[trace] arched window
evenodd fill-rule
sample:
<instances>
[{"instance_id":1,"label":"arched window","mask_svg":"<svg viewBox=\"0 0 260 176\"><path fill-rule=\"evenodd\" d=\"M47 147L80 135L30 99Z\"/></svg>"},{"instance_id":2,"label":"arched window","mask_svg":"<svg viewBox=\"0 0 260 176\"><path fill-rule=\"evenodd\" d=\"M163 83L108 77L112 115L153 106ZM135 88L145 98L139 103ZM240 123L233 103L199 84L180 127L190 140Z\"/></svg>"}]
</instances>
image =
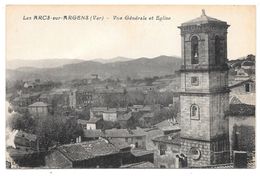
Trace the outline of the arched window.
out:
<instances>
[{"instance_id":1,"label":"arched window","mask_svg":"<svg viewBox=\"0 0 260 176\"><path fill-rule=\"evenodd\" d=\"M193 104L192 106L191 104L190 113L191 119L199 120L199 109L198 105Z\"/></svg>"},{"instance_id":2,"label":"arched window","mask_svg":"<svg viewBox=\"0 0 260 176\"><path fill-rule=\"evenodd\" d=\"M221 44L221 40L219 36L215 36L215 64L220 64L222 48Z\"/></svg>"},{"instance_id":3,"label":"arched window","mask_svg":"<svg viewBox=\"0 0 260 176\"><path fill-rule=\"evenodd\" d=\"M197 64L199 63L198 56L199 56L198 49L198 38L197 36L193 36L191 39L191 64Z\"/></svg>"}]
</instances>

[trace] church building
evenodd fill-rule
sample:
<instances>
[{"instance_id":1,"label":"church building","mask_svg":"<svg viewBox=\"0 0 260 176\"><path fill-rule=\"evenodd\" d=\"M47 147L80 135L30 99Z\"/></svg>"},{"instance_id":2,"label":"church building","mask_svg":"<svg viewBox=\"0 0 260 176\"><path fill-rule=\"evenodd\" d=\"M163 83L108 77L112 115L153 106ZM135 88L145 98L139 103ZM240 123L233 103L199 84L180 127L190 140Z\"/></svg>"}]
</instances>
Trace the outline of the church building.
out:
<instances>
[{"instance_id":1,"label":"church building","mask_svg":"<svg viewBox=\"0 0 260 176\"><path fill-rule=\"evenodd\" d=\"M228 76L227 55L227 30L229 26L226 22L207 16L204 10L202 10L202 15L197 18L181 24L179 27L181 31L181 40L183 64L180 71L181 73L180 111L181 115L181 133L180 131L181 144L180 153L181 153L187 156L188 167L195 167L218 164L222 164L230 162L229 128L228 127L229 121L226 114L229 110L229 101Z\"/></svg>"},{"instance_id":2,"label":"church building","mask_svg":"<svg viewBox=\"0 0 260 176\"><path fill-rule=\"evenodd\" d=\"M202 15L197 18L181 24L179 27L181 31L181 37L182 55L183 63L180 70L181 76L180 105L180 123L181 131L159 137L153 139L154 145L159 149L154 152L154 163L157 168L166 168L201 167L221 164L230 163L229 118L228 120L229 103L228 71L227 58L227 30L229 26L226 22L207 16L202 9Z\"/></svg>"}]
</instances>

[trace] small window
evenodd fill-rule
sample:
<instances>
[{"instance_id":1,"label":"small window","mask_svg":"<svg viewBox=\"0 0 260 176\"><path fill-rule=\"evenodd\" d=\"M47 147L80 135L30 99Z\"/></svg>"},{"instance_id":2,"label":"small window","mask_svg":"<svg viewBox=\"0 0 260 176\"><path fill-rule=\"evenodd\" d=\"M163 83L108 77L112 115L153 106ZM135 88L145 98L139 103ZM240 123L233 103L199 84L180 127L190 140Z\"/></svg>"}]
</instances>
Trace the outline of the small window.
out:
<instances>
[{"instance_id":1,"label":"small window","mask_svg":"<svg viewBox=\"0 0 260 176\"><path fill-rule=\"evenodd\" d=\"M128 138L125 138L125 142L128 142Z\"/></svg>"},{"instance_id":2,"label":"small window","mask_svg":"<svg viewBox=\"0 0 260 176\"><path fill-rule=\"evenodd\" d=\"M196 86L200 85L199 84L199 78L197 77L191 77L191 85Z\"/></svg>"},{"instance_id":3,"label":"small window","mask_svg":"<svg viewBox=\"0 0 260 176\"><path fill-rule=\"evenodd\" d=\"M190 109L191 119L195 120L199 120L199 109L198 105L194 105L196 104L190 106L192 107Z\"/></svg>"},{"instance_id":4,"label":"small window","mask_svg":"<svg viewBox=\"0 0 260 176\"><path fill-rule=\"evenodd\" d=\"M167 148L165 144L161 144L159 145L160 155L165 155L166 154L166 150Z\"/></svg>"},{"instance_id":5,"label":"small window","mask_svg":"<svg viewBox=\"0 0 260 176\"><path fill-rule=\"evenodd\" d=\"M250 92L250 85L251 84L247 83L245 85L245 90L246 92Z\"/></svg>"}]
</instances>

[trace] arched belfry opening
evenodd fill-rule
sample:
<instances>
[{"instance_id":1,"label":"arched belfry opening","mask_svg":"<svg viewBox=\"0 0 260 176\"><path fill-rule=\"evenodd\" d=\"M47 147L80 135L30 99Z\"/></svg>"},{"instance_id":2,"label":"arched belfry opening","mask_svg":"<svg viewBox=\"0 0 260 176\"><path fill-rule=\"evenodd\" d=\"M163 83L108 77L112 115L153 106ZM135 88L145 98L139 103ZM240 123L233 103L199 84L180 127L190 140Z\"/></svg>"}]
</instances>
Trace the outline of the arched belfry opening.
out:
<instances>
[{"instance_id":1,"label":"arched belfry opening","mask_svg":"<svg viewBox=\"0 0 260 176\"><path fill-rule=\"evenodd\" d=\"M221 49L222 51L221 47L222 48L221 44L221 40L219 36L216 35L215 38L215 64L220 64L221 63L220 59L221 61L221 51L222 53Z\"/></svg>"},{"instance_id":2,"label":"arched belfry opening","mask_svg":"<svg viewBox=\"0 0 260 176\"><path fill-rule=\"evenodd\" d=\"M199 55L198 50L198 45L199 41L198 43L198 38L197 36L193 36L191 39L191 64L198 64L199 62L199 58L198 60Z\"/></svg>"}]
</instances>

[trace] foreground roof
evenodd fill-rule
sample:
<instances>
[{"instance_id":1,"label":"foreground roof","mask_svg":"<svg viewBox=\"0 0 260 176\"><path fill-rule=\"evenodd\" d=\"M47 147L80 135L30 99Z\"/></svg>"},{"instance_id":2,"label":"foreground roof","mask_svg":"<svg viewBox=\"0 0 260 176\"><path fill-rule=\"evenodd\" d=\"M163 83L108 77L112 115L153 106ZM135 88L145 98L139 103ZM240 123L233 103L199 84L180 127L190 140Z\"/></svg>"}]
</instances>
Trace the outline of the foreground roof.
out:
<instances>
[{"instance_id":1,"label":"foreground roof","mask_svg":"<svg viewBox=\"0 0 260 176\"><path fill-rule=\"evenodd\" d=\"M71 144L69 144L58 147L58 151L62 153L65 156L72 161L80 161L89 159L94 158L100 156L104 156L114 154L119 152L123 145L121 140L120 144L119 146L119 142L116 142L116 139L112 140L107 140L102 138L100 139L86 142Z\"/></svg>"},{"instance_id":2,"label":"foreground roof","mask_svg":"<svg viewBox=\"0 0 260 176\"><path fill-rule=\"evenodd\" d=\"M142 162L138 163L134 163L125 165L123 165L119 168L140 168L138 169L147 168L155 168L155 165L153 163L149 162Z\"/></svg>"}]
</instances>

